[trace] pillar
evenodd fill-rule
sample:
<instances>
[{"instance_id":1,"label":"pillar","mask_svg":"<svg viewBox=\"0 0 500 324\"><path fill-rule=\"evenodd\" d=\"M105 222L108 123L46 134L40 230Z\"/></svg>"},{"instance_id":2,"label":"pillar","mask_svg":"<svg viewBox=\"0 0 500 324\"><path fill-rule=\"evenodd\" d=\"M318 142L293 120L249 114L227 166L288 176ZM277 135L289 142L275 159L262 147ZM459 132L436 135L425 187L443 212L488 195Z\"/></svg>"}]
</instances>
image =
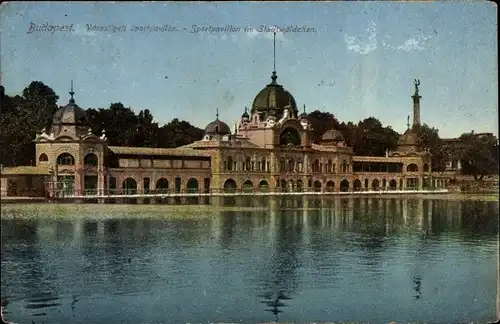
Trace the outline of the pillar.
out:
<instances>
[{"instance_id":1,"label":"pillar","mask_svg":"<svg viewBox=\"0 0 500 324\"><path fill-rule=\"evenodd\" d=\"M83 169L80 164L76 165L75 166L75 178L74 176L75 182L74 184L75 188L75 195L78 196L82 196L83 194L83 184L84 186L83 179L84 181Z\"/></svg>"},{"instance_id":2,"label":"pillar","mask_svg":"<svg viewBox=\"0 0 500 324\"><path fill-rule=\"evenodd\" d=\"M403 224L406 225L408 220L408 201L407 199L403 199L402 202L402 208Z\"/></svg>"},{"instance_id":3,"label":"pillar","mask_svg":"<svg viewBox=\"0 0 500 324\"><path fill-rule=\"evenodd\" d=\"M57 163L56 163L52 180L51 189L52 189L51 196L56 197L60 196L59 195L58 190L58 167Z\"/></svg>"},{"instance_id":4,"label":"pillar","mask_svg":"<svg viewBox=\"0 0 500 324\"><path fill-rule=\"evenodd\" d=\"M97 186L98 186L97 190L97 194L98 196L102 196L104 195L105 187L105 175L103 167L101 163L99 163L98 170L98 182ZM104 203L104 200L100 199L102 200L99 200L99 203Z\"/></svg>"},{"instance_id":5,"label":"pillar","mask_svg":"<svg viewBox=\"0 0 500 324\"><path fill-rule=\"evenodd\" d=\"M143 188L143 184L144 180L142 175L138 178L137 183L137 194L143 194L144 192ZM137 204L144 204L144 198L137 198Z\"/></svg>"}]
</instances>

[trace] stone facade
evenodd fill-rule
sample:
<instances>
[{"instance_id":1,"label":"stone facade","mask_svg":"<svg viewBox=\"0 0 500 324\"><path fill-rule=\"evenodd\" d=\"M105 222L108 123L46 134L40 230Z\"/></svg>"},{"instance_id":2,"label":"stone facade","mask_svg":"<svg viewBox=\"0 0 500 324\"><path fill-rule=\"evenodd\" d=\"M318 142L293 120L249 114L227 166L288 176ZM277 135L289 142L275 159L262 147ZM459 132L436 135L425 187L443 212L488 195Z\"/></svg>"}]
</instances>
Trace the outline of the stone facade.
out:
<instances>
[{"instance_id":1,"label":"stone facade","mask_svg":"<svg viewBox=\"0 0 500 324\"><path fill-rule=\"evenodd\" d=\"M69 103L55 113L52 127L36 137L36 169L46 170L45 190L52 195L71 195L125 193L239 191L342 191L419 189L445 186L447 179L435 179L431 171L430 153L420 147L415 128L420 126L420 108L417 82L413 100L414 122L401 137L398 148L395 152L387 152L386 157L370 157L354 156L352 148L347 146L341 133L332 129L324 134L321 143L312 143L312 129L305 111L299 116L295 98L277 82L277 74L273 72L271 83L258 93L249 114L247 108L233 130L218 117L206 127L204 139L185 146L170 149L108 146L105 132L99 136L92 133L84 110L76 105L72 90ZM3 174L2 178L9 178L8 174ZM6 179L2 184L9 187Z\"/></svg>"}]
</instances>

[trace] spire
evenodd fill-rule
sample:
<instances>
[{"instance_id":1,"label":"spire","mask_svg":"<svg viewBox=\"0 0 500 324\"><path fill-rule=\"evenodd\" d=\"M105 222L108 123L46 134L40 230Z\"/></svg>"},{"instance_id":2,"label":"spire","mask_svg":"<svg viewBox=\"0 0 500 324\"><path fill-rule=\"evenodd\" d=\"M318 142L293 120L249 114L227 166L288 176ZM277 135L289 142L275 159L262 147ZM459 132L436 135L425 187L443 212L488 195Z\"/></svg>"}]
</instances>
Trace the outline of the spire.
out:
<instances>
[{"instance_id":1,"label":"spire","mask_svg":"<svg viewBox=\"0 0 500 324\"><path fill-rule=\"evenodd\" d=\"M216 120L219 120L219 110L220 109L216 108Z\"/></svg>"},{"instance_id":2,"label":"spire","mask_svg":"<svg viewBox=\"0 0 500 324\"><path fill-rule=\"evenodd\" d=\"M306 114L306 106L304 103L303 108L303 113Z\"/></svg>"},{"instance_id":3,"label":"spire","mask_svg":"<svg viewBox=\"0 0 500 324\"><path fill-rule=\"evenodd\" d=\"M276 32L274 32L273 35L273 68L272 77L271 75L272 83L270 84L277 84L276 79L277 81L276 66Z\"/></svg>"},{"instance_id":4,"label":"spire","mask_svg":"<svg viewBox=\"0 0 500 324\"><path fill-rule=\"evenodd\" d=\"M276 39L276 32L274 32L273 35L273 47L274 51L273 60L273 71L276 71L276 41L275 43Z\"/></svg>"},{"instance_id":5,"label":"spire","mask_svg":"<svg viewBox=\"0 0 500 324\"><path fill-rule=\"evenodd\" d=\"M243 112L248 113L248 109L245 105L245 111Z\"/></svg>"},{"instance_id":6,"label":"spire","mask_svg":"<svg viewBox=\"0 0 500 324\"><path fill-rule=\"evenodd\" d=\"M74 104L75 102L74 98L73 97L75 93L74 94L73 87L73 79L71 79L71 89L69 93L71 97L70 98L69 103Z\"/></svg>"},{"instance_id":7,"label":"spire","mask_svg":"<svg viewBox=\"0 0 500 324\"><path fill-rule=\"evenodd\" d=\"M408 115L407 118L407 127L409 130L410 126L410 115Z\"/></svg>"}]
</instances>

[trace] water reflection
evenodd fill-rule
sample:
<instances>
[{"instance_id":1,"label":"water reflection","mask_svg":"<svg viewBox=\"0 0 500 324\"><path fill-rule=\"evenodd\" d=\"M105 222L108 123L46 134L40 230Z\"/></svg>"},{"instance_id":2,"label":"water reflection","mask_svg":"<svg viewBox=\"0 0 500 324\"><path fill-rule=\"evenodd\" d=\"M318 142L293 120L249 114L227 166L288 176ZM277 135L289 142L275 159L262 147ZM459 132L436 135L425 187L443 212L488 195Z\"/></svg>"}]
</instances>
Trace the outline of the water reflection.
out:
<instances>
[{"instance_id":1,"label":"water reflection","mask_svg":"<svg viewBox=\"0 0 500 324\"><path fill-rule=\"evenodd\" d=\"M417 275L412 278L413 280L415 293L414 298L418 300L419 299L420 299L422 293L421 290L421 277Z\"/></svg>"},{"instance_id":2,"label":"water reflection","mask_svg":"<svg viewBox=\"0 0 500 324\"><path fill-rule=\"evenodd\" d=\"M163 212L156 218L115 218L96 220L80 217L50 221L41 216L36 220L2 218L2 260L1 285L7 318L15 322L72 322L76 317L87 322L130 322L133 317L139 322L199 322L204 321L223 322L234 321L250 322L274 320L296 322L353 320L383 322L387 320L452 322L465 320L482 322L492 319L495 294L496 269L498 218L498 202L463 202L409 199L276 197L239 200L233 197L235 203L269 206L267 210L248 212L211 212L210 217L168 217ZM129 307L141 303L140 309Z\"/></svg>"},{"instance_id":3,"label":"water reflection","mask_svg":"<svg viewBox=\"0 0 500 324\"><path fill-rule=\"evenodd\" d=\"M221 222L220 225L222 227L220 231L221 234L219 238L220 242L220 246L224 249L230 249L232 242L233 236L235 229L237 214L237 212L225 212L220 215Z\"/></svg>"},{"instance_id":4,"label":"water reflection","mask_svg":"<svg viewBox=\"0 0 500 324\"><path fill-rule=\"evenodd\" d=\"M25 309L34 311L34 316L45 316L51 308L57 309L61 304L57 288L53 283L59 279L57 265L50 264L51 252L42 250L45 243L51 239L61 239L61 228L68 225L49 222L26 220L15 220L6 222L2 221L2 228L6 226L6 231L2 231L2 287L3 297L8 298L14 293L23 294L25 299ZM8 314L8 310L3 313Z\"/></svg>"},{"instance_id":5,"label":"water reflection","mask_svg":"<svg viewBox=\"0 0 500 324\"><path fill-rule=\"evenodd\" d=\"M298 269L301 265L300 260L300 254L303 249L302 234L303 224L297 221L300 217L298 211L281 214L277 217L277 222L275 227L276 235L274 238L271 260L263 266L261 271L258 297L263 299L260 301L268 307L265 311L270 312L275 316L275 320L279 322L279 313L282 313L284 308L288 306L284 301L291 300L294 293L298 285ZM285 204L290 204L290 202L285 202Z\"/></svg>"}]
</instances>

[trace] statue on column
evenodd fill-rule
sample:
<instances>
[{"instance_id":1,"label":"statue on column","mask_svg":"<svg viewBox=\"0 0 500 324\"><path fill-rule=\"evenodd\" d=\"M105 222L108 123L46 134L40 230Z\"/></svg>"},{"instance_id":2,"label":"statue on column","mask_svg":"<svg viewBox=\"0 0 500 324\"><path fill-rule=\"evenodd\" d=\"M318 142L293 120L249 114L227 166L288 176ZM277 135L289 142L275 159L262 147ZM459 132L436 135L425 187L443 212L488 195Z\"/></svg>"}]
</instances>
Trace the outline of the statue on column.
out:
<instances>
[{"instance_id":1,"label":"statue on column","mask_svg":"<svg viewBox=\"0 0 500 324\"><path fill-rule=\"evenodd\" d=\"M415 91L415 96L418 96L419 94L419 88L418 88L420 84L420 81L418 79L414 79Z\"/></svg>"}]
</instances>

